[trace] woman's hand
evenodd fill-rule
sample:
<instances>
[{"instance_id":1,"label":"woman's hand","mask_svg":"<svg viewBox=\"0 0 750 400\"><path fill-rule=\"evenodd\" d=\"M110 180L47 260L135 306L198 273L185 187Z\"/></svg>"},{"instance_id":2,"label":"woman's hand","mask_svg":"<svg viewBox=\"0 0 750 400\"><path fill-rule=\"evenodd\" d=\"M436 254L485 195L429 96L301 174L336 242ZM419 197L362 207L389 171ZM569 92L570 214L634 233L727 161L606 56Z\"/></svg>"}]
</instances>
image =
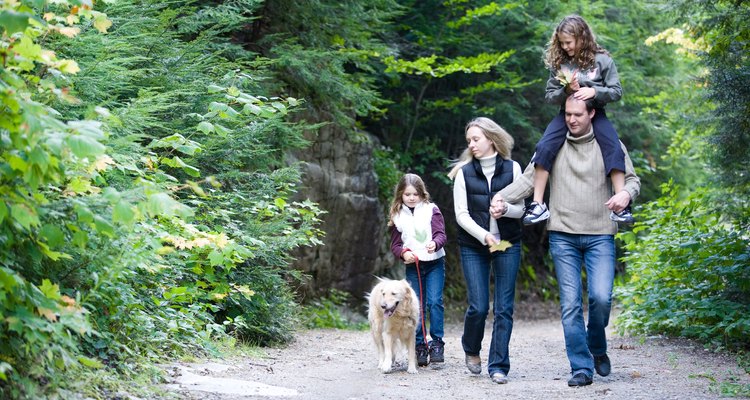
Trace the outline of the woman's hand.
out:
<instances>
[{"instance_id":1,"label":"woman's hand","mask_svg":"<svg viewBox=\"0 0 750 400\"><path fill-rule=\"evenodd\" d=\"M436 243L433 241L429 241L431 242L427 243L426 248L427 252L430 254L434 253L436 249Z\"/></svg>"},{"instance_id":2,"label":"woman's hand","mask_svg":"<svg viewBox=\"0 0 750 400\"><path fill-rule=\"evenodd\" d=\"M485 240L488 246L490 246L490 247L498 243L498 242L494 235L490 233L487 233L485 237Z\"/></svg>"}]
</instances>

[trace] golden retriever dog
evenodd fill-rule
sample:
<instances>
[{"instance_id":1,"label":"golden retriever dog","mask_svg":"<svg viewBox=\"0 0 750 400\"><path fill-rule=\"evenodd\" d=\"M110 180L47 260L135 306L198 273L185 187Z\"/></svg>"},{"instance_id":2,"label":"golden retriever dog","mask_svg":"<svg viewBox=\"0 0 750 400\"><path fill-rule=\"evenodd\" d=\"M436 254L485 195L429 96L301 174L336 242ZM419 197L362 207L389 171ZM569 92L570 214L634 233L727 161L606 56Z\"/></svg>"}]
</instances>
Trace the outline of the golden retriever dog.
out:
<instances>
[{"instance_id":1,"label":"golden retriever dog","mask_svg":"<svg viewBox=\"0 0 750 400\"><path fill-rule=\"evenodd\" d=\"M406 280L393 280L379 277L379 282L372 290L368 297L369 301L368 317L373 338L377 348L379 359L378 368L384 373L390 373L394 365L399 343L408 350L408 373L417 373L417 365L415 345L416 327L420 315L419 302L415 292Z\"/></svg>"}]
</instances>

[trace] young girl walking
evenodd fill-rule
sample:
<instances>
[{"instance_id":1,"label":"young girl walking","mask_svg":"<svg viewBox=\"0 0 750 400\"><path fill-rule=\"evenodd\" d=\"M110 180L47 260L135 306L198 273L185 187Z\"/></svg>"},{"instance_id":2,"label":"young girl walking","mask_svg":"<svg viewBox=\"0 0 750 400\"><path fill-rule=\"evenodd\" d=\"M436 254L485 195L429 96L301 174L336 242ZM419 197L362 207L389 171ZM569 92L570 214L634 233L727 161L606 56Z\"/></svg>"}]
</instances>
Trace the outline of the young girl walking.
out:
<instances>
[{"instance_id":1,"label":"young girl walking","mask_svg":"<svg viewBox=\"0 0 750 400\"><path fill-rule=\"evenodd\" d=\"M420 320L417 324L416 333L416 345L417 361L419 366L444 362L444 315L443 292L445 280L445 252L444 247L446 240L444 219L437 205L430 201L430 196L422 179L416 174L405 174L396 185L390 211L389 227L391 235L391 252L406 264L405 277L420 298ZM423 329L426 319L425 314L429 314L429 330L431 341L426 343Z\"/></svg>"},{"instance_id":2,"label":"young girl walking","mask_svg":"<svg viewBox=\"0 0 750 400\"><path fill-rule=\"evenodd\" d=\"M569 15L560 22L552 35L547 47L544 62L551 72L546 87L546 101L561 105L561 111L548 125L541 140L537 144L535 154L531 162L535 163L533 202L528 207L523 219L525 225L530 225L549 219L549 211L543 200L547 180L555 158L566 138L567 130L563 108L567 97L571 95L580 100L593 102L596 113L592 121L595 137L601 149L604 160L606 173L610 176L615 194L624 189L625 158L615 128L607 118L604 108L606 104L619 100L622 95L621 85L615 64L609 53L598 44L592 31L584 19L577 15ZM629 205L623 211L610 213L610 219L617 222L632 223L634 219Z\"/></svg>"}]
</instances>

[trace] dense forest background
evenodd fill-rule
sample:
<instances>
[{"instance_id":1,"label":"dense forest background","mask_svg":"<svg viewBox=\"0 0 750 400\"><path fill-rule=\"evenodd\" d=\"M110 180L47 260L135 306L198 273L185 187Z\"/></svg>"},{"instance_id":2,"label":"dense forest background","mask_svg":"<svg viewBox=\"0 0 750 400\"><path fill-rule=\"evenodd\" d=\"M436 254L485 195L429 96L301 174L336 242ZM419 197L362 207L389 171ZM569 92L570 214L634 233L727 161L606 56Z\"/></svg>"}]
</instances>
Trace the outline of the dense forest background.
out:
<instances>
[{"instance_id":1,"label":"dense forest background","mask_svg":"<svg viewBox=\"0 0 750 400\"><path fill-rule=\"evenodd\" d=\"M421 175L454 230L448 164L465 146L463 127L473 116L488 116L502 125L517 141L512 157L524 165L556 109L543 103L546 71L540 58L551 33L561 17L575 12L585 17L618 66L625 96L607 110L629 152L644 186L635 206L637 225L618 234L621 260L616 299L622 308L617 328L633 334L666 333L699 339L713 349L736 350L747 363L750 293L750 162L746 156L750 143L750 5L745 1L522 1L294 0L158 1L28 0L0 2L0 178L0 398L69 397L77 393L102 399L130 382L158 382L157 361L192 354L217 354L237 342L266 345L290 341L296 328L310 322L306 310L360 298L375 275L399 275L399 264L388 255L384 212L397 179L407 170ZM525 228L523 270L518 297L552 302L557 294L542 227ZM448 246L447 301L460 304L463 292L456 246ZM133 394L149 390L146 384L129 384Z\"/></svg>"}]
</instances>

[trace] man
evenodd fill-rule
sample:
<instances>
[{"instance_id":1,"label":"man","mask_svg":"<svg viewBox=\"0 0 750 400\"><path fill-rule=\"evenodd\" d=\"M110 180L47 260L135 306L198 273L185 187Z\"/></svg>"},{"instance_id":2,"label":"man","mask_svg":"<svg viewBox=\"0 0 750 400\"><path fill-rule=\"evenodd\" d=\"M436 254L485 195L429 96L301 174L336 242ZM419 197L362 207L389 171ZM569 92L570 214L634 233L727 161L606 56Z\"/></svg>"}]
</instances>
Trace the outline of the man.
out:
<instances>
[{"instance_id":1,"label":"man","mask_svg":"<svg viewBox=\"0 0 750 400\"><path fill-rule=\"evenodd\" d=\"M583 386L592 384L594 369L600 376L608 376L611 368L608 356L605 330L609 321L616 258L614 240L618 225L609 218L610 211L621 212L640 192L640 181L634 172L632 163L624 146L626 168L624 190L612 196L611 182L606 176L601 152L594 137L591 123L596 111L588 104L571 96L566 101L565 120L569 131L565 142L554 162L550 177L550 217L548 225L550 249L554 262L559 288L566 349L571 368L571 377L568 381L568 386ZM501 217L506 208L504 203L527 197L533 192L532 178L534 168L531 163L524 174L526 179L519 179L495 195L490 211L494 219ZM588 327L584 322L581 275L583 263L586 268L588 295Z\"/></svg>"}]
</instances>

